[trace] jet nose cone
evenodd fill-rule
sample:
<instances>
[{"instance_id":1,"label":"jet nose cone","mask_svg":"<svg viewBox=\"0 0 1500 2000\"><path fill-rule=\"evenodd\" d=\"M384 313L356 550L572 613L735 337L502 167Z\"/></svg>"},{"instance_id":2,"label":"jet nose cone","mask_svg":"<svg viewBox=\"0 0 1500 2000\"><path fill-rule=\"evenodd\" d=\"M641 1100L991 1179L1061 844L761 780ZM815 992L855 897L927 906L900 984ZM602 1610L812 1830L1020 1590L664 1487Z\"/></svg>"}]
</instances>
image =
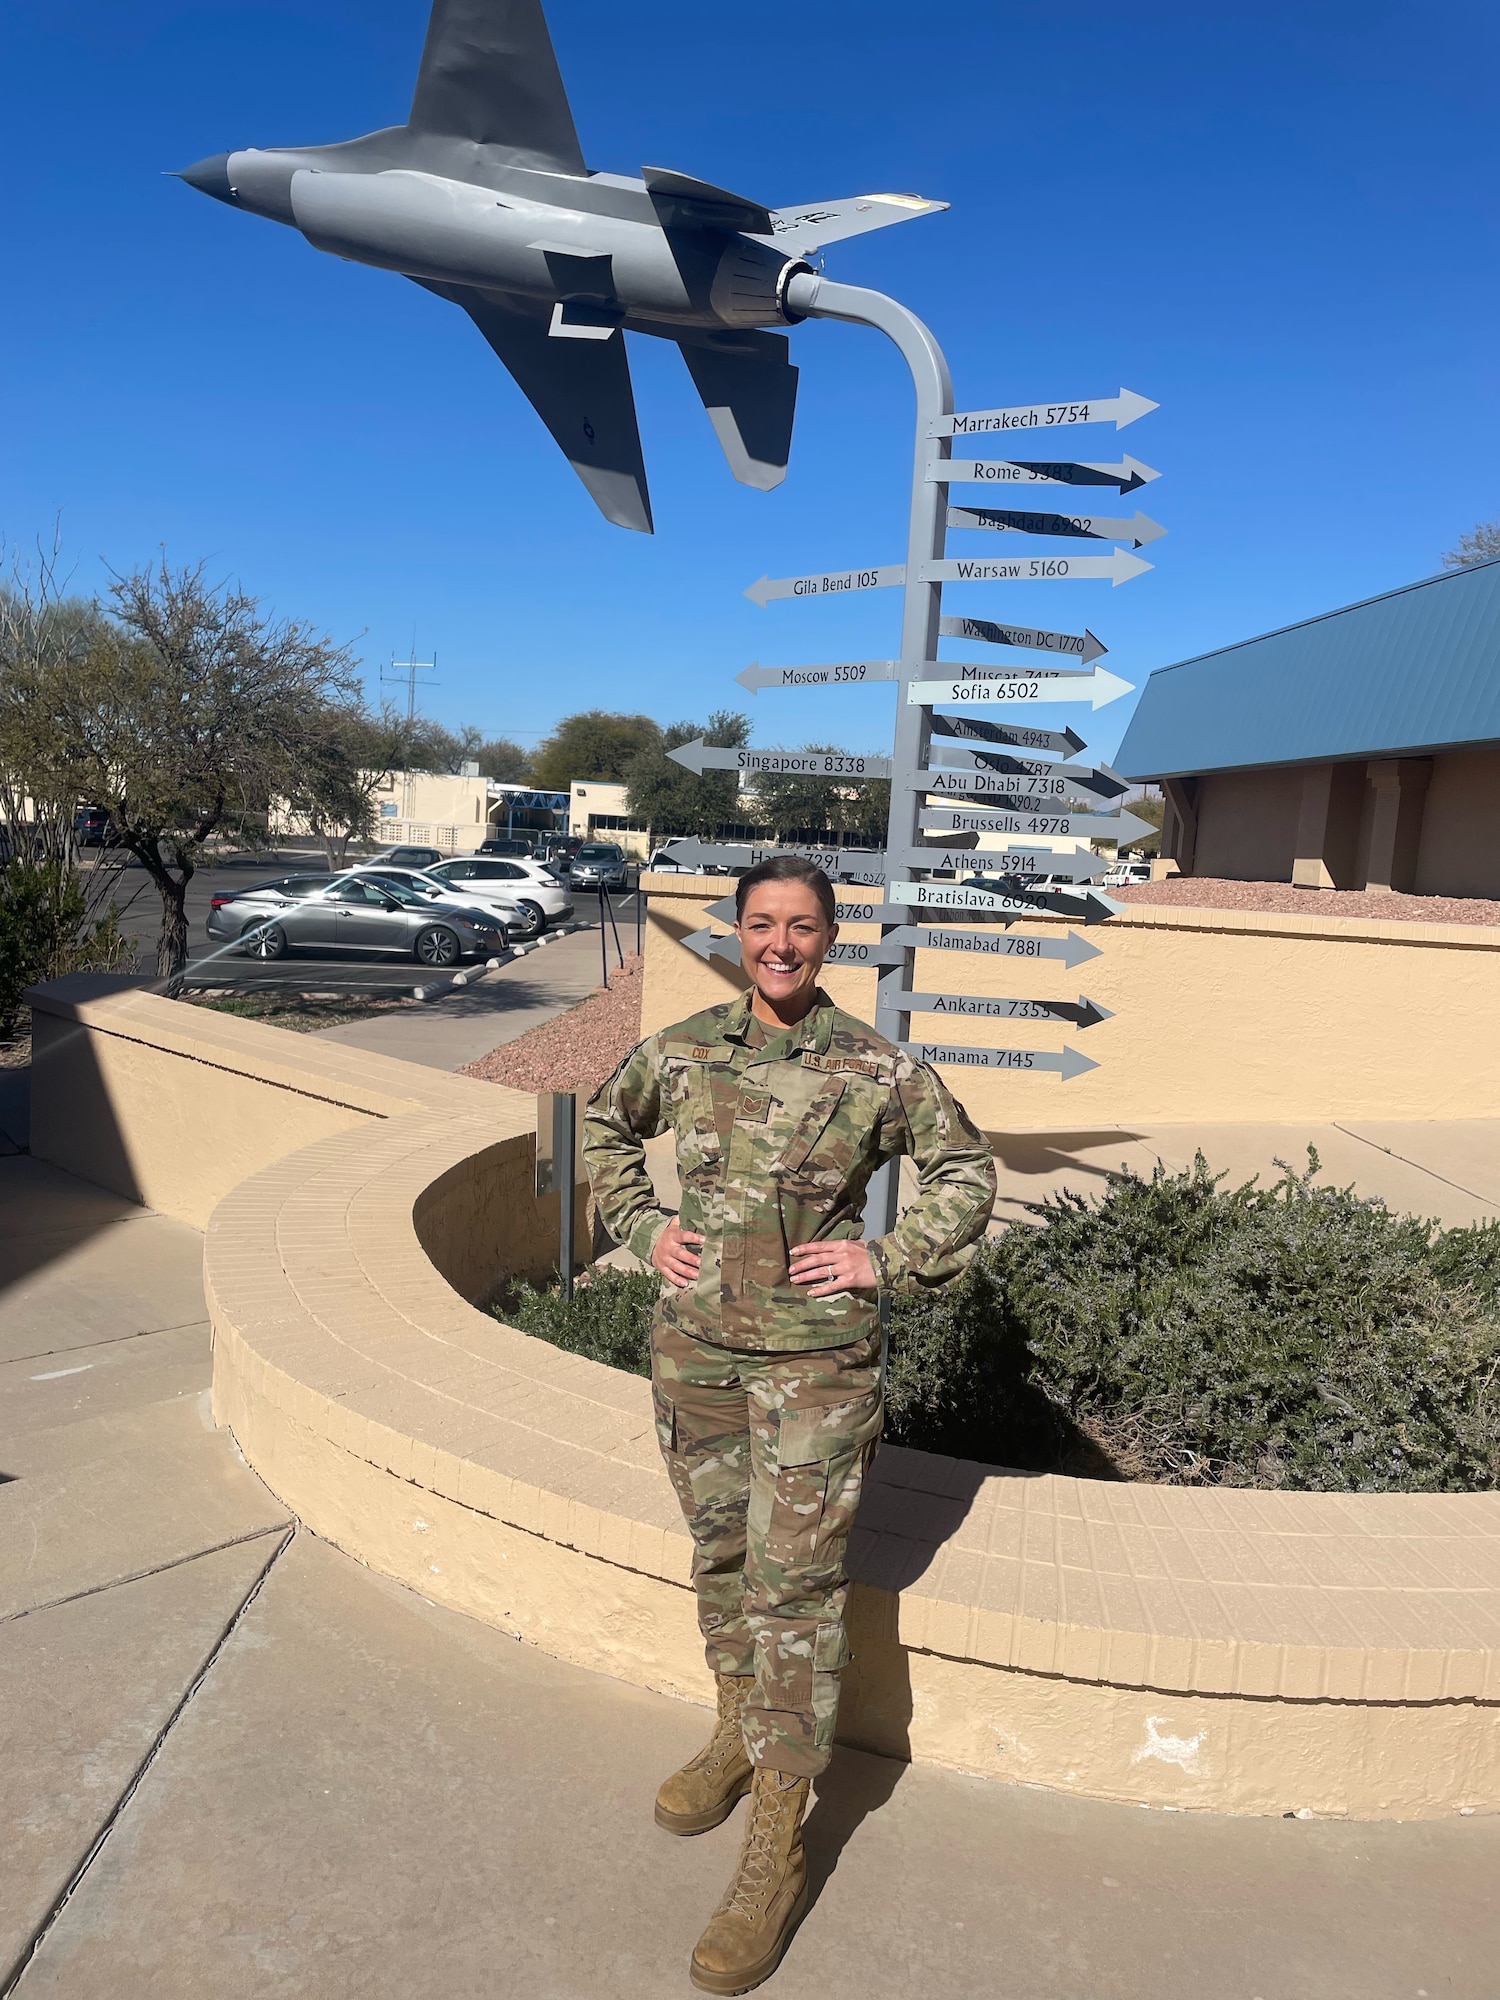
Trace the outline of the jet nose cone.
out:
<instances>
[{"instance_id":1,"label":"jet nose cone","mask_svg":"<svg viewBox=\"0 0 1500 2000\"><path fill-rule=\"evenodd\" d=\"M236 196L228 175L228 163L230 155L226 152L200 160L180 173L178 177L201 192L226 203L235 203Z\"/></svg>"}]
</instances>

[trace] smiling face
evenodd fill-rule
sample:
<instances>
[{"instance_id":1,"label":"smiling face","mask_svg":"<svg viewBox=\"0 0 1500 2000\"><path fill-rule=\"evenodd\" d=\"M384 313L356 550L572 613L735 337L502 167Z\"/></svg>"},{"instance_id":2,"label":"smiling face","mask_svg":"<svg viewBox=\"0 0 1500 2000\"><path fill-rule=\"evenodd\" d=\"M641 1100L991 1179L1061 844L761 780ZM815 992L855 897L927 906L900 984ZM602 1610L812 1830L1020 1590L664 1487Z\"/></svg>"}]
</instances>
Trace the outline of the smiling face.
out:
<instances>
[{"instance_id":1,"label":"smiling face","mask_svg":"<svg viewBox=\"0 0 1500 2000\"><path fill-rule=\"evenodd\" d=\"M741 945L742 965L755 987L754 1012L760 1020L782 1026L797 1022L811 1009L824 956L838 935L838 925L828 922L815 891L805 882L786 880L759 883L750 893L735 929Z\"/></svg>"}]
</instances>

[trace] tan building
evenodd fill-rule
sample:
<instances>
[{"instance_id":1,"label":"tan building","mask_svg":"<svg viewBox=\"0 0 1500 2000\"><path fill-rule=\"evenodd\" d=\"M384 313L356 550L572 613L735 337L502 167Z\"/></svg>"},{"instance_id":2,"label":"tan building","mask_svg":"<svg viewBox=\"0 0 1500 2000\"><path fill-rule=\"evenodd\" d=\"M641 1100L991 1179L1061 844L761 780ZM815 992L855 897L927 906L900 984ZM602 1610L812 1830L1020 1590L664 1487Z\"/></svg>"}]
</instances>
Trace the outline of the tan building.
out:
<instances>
[{"instance_id":1,"label":"tan building","mask_svg":"<svg viewBox=\"0 0 1500 2000\"><path fill-rule=\"evenodd\" d=\"M1391 889L1419 894L1500 898L1500 560L1456 570L1151 675L1116 760L1124 775L1160 783L1166 802L1162 849L1186 874L1340 889Z\"/></svg>"},{"instance_id":2,"label":"tan building","mask_svg":"<svg viewBox=\"0 0 1500 2000\"><path fill-rule=\"evenodd\" d=\"M639 825L630 815L626 785L592 778L571 783L568 804L568 833L574 836L618 843L631 858L646 859L651 845L650 829Z\"/></svg>"},{"instance_id":3,"label":"tan building","mask_svg":"<svg viewBox=\"0 0 1500 2000\"><path fill-rule=\"evenodd\" d=\"M568 803L566 794L541 792L529 786L504 784L470 773L387 772L380 776L372 796L377 818L374 839L379 846L427 845L455 854L469 854L491 835L529 836L561 829ZM306 837L310 831L304 818L273 804L269 825L272 836Z\"/></svg>"}]
</instances>

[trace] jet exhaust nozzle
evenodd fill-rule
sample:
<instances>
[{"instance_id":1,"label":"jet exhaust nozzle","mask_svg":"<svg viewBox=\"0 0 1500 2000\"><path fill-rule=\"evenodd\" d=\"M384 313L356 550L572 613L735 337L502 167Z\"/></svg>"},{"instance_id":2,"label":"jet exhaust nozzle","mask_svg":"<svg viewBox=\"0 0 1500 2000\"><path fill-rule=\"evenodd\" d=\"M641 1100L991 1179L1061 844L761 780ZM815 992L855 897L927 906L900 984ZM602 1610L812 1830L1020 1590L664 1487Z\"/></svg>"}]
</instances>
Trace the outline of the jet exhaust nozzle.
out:
<instances>
[{"instance_id":1,"label":"jet exhaust nozzle","mask_svg":"<svg viewBox=\"0 0 1500 2000\"><path fill-rule=\"evenodd\" d=\"M228 173L229 153L225 152L201 160L179 173L178 177L189 185L219 201L232 205L236 204L236 193Z\"/></svg>"}]
</instances>

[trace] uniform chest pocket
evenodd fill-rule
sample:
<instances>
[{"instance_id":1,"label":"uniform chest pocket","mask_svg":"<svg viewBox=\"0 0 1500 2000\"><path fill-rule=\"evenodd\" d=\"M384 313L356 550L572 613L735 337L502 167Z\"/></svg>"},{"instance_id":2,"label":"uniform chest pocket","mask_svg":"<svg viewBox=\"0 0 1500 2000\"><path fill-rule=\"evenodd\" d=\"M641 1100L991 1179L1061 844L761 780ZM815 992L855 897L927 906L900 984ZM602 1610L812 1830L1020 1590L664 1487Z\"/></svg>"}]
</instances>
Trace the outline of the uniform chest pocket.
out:
<instances>
[{"instance_id":1,"label":"uniform chest pocket","mask_svg":"<svg viewBox=\"0 0 1500 2000\"><path fill-rule=\"evenodd\" d=\"M705 1063L682 1060L670 1064L664 1081L676 1135L679 1173L686 1180L717 1174L724 1155L715 1103L712 1068Z\"/></svg>"},{"instance_id":2,"label":"uniform chest pocket","mask_svg":"<svg viewBox=\"0 0 1500 2000\"><path fill-rule=\"evenodd\" d=\"M859 1150L860 1135L856 1120L845 1114L853 1107L846 1105L847 1086L842 1079L827 1079L822 1084L799 1115L792 1109L794 1122L771 1167L772 1176L794 1186L841 1187Z\"/></svg>"}]
</instances>

